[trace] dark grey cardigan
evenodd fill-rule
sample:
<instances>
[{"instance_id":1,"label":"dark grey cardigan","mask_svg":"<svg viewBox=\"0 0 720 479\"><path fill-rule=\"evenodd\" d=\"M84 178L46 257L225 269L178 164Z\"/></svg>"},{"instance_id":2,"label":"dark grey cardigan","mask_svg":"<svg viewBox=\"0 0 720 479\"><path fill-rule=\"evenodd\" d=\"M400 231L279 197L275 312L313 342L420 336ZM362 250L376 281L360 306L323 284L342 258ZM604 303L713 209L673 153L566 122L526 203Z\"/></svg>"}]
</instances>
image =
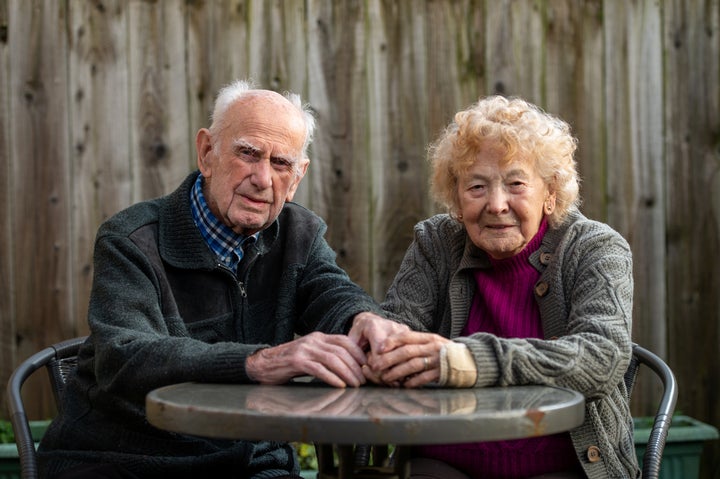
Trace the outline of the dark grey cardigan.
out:
<instances>
[{"instance_id":1,"label":"dark grey cardigan","mask_svg":"<svg viewBox=\"0 0 720 479\"><path fill-rule=\"evenodd\" d=\"M297 470L295 456L289 445L265 442L214 441L168 433L153 428L145 420L144 399L147 392L162 385L187 381L224 382L250 382L244 367L247 356L258 349L292 340L294 335L319 330L329 333L347 333L352 317L362 311L380 312L379 306L336 265L335 254L323 238L327 227L319 217L299 205L287 203L277 220L259 235L258 241L247 249L236 276L217 261L191 218L189 190L197 176L195 172L171 195L135 205L110 218L98 231L94 255L94 278L89 308L90 339L81 348L78 374L70 382L63 403L63 412L53 422L41 444L39 454L42 472L49 475L85 462L108 462L122 465L141 477L229 477L273 477Z\"/></svg>"}]
</instances>

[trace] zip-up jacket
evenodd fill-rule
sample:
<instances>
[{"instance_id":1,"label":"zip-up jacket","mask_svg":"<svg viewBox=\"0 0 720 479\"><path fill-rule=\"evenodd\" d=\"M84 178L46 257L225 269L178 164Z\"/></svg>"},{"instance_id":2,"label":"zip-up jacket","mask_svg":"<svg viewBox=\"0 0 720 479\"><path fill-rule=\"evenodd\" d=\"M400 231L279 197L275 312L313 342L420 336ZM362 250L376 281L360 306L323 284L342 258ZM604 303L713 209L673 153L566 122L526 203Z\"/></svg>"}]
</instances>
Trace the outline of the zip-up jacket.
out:
<instances>
[{"instance_id":1,"label":"zip-up jacket","mask_svg":"<svg viewBox=\"0 0 720 479\"><path fill-rule=\"evenodd\" d=\"M259 349L287 342L310 332L347 333L353 317L364 310L382 314L378 305L336 264L335 254L324 239L326 225L316 214L294 203L286 204L276 221L260 233L256 242L247 247L236 275L217 260L192 219L189 194L198 172L194 172L169 196L135 204L103 223L97 233L94 255L94 276L88 315L90 336L80 349L77 373L71 378L62 401L62 411L51 425L41 444L39 456L43 475L53 475L69 467L88 462L119 463L140 477L274 477L299 471L293 451L287 443L208 440L161 431L146 423L144 406L146 393L157 387L187 381L241 383L252 382L245 370L246 358Z\"/></svg>"}]
</instances>

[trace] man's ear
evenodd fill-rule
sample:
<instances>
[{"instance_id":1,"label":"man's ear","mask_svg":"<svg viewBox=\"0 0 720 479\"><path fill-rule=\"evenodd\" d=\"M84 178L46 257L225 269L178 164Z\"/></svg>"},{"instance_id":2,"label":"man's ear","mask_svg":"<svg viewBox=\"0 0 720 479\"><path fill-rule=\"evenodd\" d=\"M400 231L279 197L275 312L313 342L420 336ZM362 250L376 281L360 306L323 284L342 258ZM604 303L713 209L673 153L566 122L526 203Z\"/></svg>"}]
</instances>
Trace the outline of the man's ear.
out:
<instances>
[{"instance_id":1,"label":"man's ear","mask_svg":"<svg viewBox=\"0 0 720 479\"><path fill-rule=\"evenodd\" d=\"M291 202L296 192L298 187L306 172L310 162L309 158L304 158L299 164L297 173L290 187L286 198L286 202Z\"/></svg>"},{"instance_id":2,"label":"man's ear","mask_svg":"<svg viewBox=\"0 0 720 479\"><path fill-rule=\"evenodd\" d=\"M212 143L212 139L209 129L203 128L198 131L196 138L197 166L204 178L209 178L212 174L212 170L214 154Z\"/></svg>"}]
</instances>

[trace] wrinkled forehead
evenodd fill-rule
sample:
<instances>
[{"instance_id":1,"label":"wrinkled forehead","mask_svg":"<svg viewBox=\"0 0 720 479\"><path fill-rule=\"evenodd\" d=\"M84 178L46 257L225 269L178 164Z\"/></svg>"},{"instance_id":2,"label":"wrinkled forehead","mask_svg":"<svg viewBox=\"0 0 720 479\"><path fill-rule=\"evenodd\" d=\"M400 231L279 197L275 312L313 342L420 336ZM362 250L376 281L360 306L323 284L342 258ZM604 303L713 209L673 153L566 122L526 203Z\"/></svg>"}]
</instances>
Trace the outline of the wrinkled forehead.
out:
<instances>
[{"instance_id":1,"label":"wrinkled forehead","mask_svg":"<svg viewBox=\"0 0 720 479\"><path fill-rule=\"evenodd\" d=\"M222 129L222 134L230 137L235 142L242 140L259 147L256 143L266 143L265 148L270 144L283 150L287 154L300 155L307 134L304 119L301 112L283 96L271 91L260 90L256 92L251 92L236 101L228 108L225 125Z\"/></svg>"}]
</instances>

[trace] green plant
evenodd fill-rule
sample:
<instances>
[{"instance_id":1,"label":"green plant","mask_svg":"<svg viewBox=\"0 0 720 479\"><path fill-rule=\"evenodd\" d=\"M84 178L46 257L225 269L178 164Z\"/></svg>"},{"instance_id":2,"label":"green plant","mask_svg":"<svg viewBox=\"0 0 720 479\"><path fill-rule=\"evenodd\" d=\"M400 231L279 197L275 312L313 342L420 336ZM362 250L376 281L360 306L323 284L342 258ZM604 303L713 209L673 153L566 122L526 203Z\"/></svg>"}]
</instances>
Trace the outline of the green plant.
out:
<instances>
[{"instance_id":1,"label":"green plant","mask_svg":"<svg viewBox=\"0 0 720 479\"><path fill-rule=\"evenodd\" d=\"M302 470L317 470L318 466L317 459L314 446L310 444L298 442L294 442L293 445L297 451L299 460L300 466Z\"/></svg>"},{"instance_id":2,"label":"green plant","mask_svg":"<svg viewBox=\"0 0 720 479\"><path fill-rule=\"evenodd\" d=\"M0 444L13 443L15 442L13 430L10 421L0 419Z\"/></svg>"}]
</instances>

